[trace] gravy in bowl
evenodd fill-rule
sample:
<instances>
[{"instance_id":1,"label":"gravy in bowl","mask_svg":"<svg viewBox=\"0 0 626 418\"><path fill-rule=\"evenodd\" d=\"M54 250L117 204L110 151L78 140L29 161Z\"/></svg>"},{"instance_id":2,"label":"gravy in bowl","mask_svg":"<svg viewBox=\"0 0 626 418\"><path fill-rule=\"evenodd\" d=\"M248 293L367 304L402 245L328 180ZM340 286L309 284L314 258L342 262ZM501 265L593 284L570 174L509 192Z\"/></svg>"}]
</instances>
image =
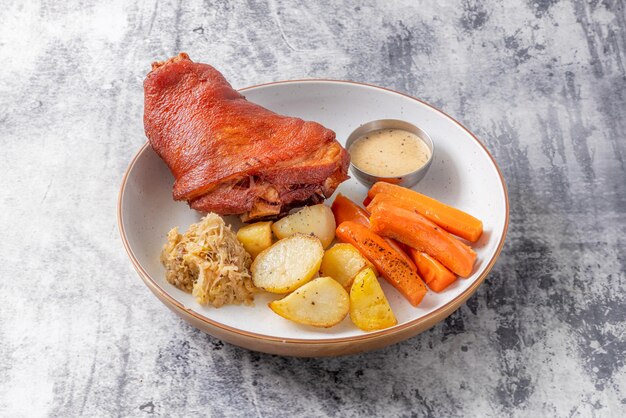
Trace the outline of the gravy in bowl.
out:
<instances>
[{"instance_id":1,"label":"gravy in bowl","mask_svg":"<svg viewBox=\"0 0 626 418\"><path fill-rule=\"evenodd\" d=\"M424 141L414 133L401 129L381 129L366 134L354 141L349 148L352 163L366 173L381 177L397 177L413 172L426 164L430 158L431 151Z\"/></svg>"}]
</instances>

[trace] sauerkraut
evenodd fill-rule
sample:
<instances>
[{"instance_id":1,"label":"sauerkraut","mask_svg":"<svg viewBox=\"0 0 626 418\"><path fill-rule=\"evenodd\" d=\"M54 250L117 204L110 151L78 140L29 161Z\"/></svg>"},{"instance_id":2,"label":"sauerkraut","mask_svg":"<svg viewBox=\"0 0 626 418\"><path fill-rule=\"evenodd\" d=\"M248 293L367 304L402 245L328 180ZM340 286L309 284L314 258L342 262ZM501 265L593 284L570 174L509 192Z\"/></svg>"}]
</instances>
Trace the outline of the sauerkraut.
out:
<instances>
[{"instance_id":1,"label":"sauerkraut","mask_svg":"<svg viewBox=\"0 0 626 418\"><path fill-rule=\"evenodd\" d=\"M187 231L181 235L176 227L170 230L160 259L166 270L166 278L168 282L184 291L192 293L198 303L218 307L228 304L252 303L256 289L253 284L250 273L251 257L237 239L235 234L219 215L210 212L200 222L190 225Z\"/></svg>"}]
</instances>

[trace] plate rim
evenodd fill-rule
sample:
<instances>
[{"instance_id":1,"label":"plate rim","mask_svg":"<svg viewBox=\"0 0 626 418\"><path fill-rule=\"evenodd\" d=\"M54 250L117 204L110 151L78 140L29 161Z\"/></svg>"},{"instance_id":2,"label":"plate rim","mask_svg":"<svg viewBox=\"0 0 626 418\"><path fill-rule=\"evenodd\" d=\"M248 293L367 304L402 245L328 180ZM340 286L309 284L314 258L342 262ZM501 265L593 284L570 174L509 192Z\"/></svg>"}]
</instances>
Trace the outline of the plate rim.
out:
<instances>
[{"instance_id":1,"label":"plate rim","mask_svg":"<svg viewBox=\"0 0 626 418\"><path fill-rule=\"evenodd\" d=\"M343 344L351 342L360 342L377 339L411 329L423 327L422 332L430 328L450 315L460 307L469 297L473 295L489 274L497 261L504 245L510 220L508 191L504 177L497 163L485 145L467 128L457 120L445 112L422 100L402 92L368 83L345 80L318 78L283 80L258 84L238 89L239 92L280 84L325 83L350 84L401 95L424 105L439 113L450 120L468 134L483 150L491 161L499 177L504 194L505 202L505 220L501 237L494 254L481 275L462 293L450 301L428 314L423 316L393 327L364 334L344 337L307 339L303 338L279 337L242 330L213 320L183 305L162 288L147 272L141 265L131 248L127 238L124 226L122 209L124 192L127 184L129 175L140 156L150 146L148 140L133 157L124 173L120 189L118 193L117 210L117 217L118 229L125 249L136 271L146 285L163 302L167 301L181 313L192 317L198 321L244 338L260 339L269 342L299 345L324 345Z\"/></svg>"}]
</instances>

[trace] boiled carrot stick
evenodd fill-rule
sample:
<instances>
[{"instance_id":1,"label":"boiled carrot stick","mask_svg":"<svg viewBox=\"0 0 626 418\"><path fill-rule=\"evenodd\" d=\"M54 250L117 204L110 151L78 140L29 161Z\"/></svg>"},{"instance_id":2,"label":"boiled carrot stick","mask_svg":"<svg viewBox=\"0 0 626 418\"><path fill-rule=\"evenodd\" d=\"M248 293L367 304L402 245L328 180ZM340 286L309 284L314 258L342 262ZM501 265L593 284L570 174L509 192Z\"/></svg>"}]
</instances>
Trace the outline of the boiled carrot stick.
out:
<instances>
[{"instance_id":1,"label":"boiled carrot stick","mask_svg":"<svg viewBox=\"0 0 626 418\"><path fill-rule=\"evenodd\" d=\"M336 224L339 225L346 221L356 222L369 228L370 224L369 217L369 213L348 198L341 194L338 194L331 206L331 208L335 217ZM408 255L403 245L392 239L388 238L384 238L387 243L403 257L412 270L416 271L417 270L412 259Z\"/></svg>"},{"instance_id":2,"label":"boiled carrot stick","mask_svg":"<svg viewBox=\"0 0 626 418\"><path fill-rule=\"evenodd\" d=\"M457 276L435 259L423 252L410 248L409 252L417 267L419 274L430 289L436 292L441 292L456 280Z\"/></svg>"},{"instance_id":3,"label":"boiled carrot stick","mask_svg":"<svg viewBox=\"0 0 626 418\"><path fill-rule=\"evenodd\" d=\"M385 237L381 237L388 243L390 247L394 249L398 255L402 258L411 269L416 272L417 269L413 261L406 252L406 246L399 242L393 239Z\"/></svg>"},{"instance_id":4,"label":"boiled carrot stick","mask_svg":"<svg viewBox=\"0 0 626 418\"><path fill-rule=\"evenodd\" d=\"M411 269L407 262L382 238L374 233L367 227L355 222L347 221L342 223L337 227L336 234L337 238L341 241L349 243L356 247L370 262L372 262L385 279L399 291L413 306L417 306L421 301L427 292L427 288L417 273Z\"/></svg>"},{"instance_id":5,"label":"boiled carrot stick","mask_svg":"<svg viewBox=\"0 0 626 418\"><path fill-rule=\"evenodd\" d=\"M483 230L483 225L481 221L465 212L445 204L437 200L424 195L410 189L384 182L376 182L368 192L368 198L373 199L380 194L387 194L405 201L404 209L414 210L416 211L445 230L460 237L472 242L476 242L482 234ZM368 207L373 203L370 201Z\"/></svg>"},{"instance_id":6,"label":"boiled carrot stick","mask_svg":"<svg viewBox=\"0 0 626 418\"><path fill-rule=\"evenodd\" d=\"M386 201L382 201L373 206L370 218L371 230L380 235L395 239L417 250L427 253L436 259L453 272L463 277L467 277L471 274L476 257L476 253L471 248L449 234L417 212L407 210L396 206Z\"/></svg>"},{"instance_id":7,"label":"boiled carrot stick","mask_svg":"<svg viewBox=\"0 0 626 418\"><path fill-rule=\"evenodd\" d=\"M362 208L348 198L341 194L338 194L333 202L331 206L337 226L346 221L351 221L369 227L369 214Z\"/></svg>"}]
</instances>

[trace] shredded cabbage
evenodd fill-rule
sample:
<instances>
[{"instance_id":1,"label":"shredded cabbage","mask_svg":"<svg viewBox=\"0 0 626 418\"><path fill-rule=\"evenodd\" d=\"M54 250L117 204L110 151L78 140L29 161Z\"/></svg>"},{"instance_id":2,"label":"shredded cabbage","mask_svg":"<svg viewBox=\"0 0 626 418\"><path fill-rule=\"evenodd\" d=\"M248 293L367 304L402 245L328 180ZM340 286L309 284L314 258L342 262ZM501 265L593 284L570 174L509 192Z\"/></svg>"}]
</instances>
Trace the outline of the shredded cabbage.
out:
<instances>
[{"instance_id":1,"label":"shredded cabbage","mask_svg":"<svg viewBox=\"0 0 626 418\"><path fill-rule=\"evenodd\" d=\"M161 254L161 261L165 268L167 281L182 290L192 293L198 303L218 307L228 304L252 303L256 289L253 284L250 273L251 257L237 239L235 234L219 215L210 212L200 222L190 225L187 231L181 235L176 227L169 231L166 244Z\"/></svg>"}]
</instances>

